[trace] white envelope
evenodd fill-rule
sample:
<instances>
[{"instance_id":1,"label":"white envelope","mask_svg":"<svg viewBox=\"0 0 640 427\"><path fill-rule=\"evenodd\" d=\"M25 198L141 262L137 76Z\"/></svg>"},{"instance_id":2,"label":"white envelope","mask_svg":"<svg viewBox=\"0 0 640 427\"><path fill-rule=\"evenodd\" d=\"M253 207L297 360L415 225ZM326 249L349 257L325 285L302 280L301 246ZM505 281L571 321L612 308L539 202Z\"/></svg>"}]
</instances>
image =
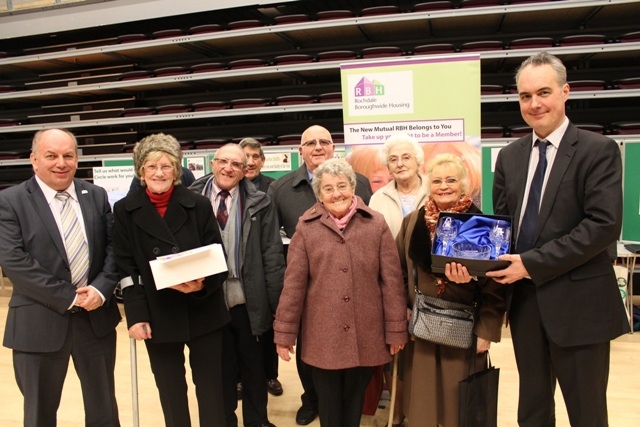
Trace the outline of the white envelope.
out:
<instances>
[{"instance_id":1,"label":"white envelope","mask_svg":"<svg viewBox=\"0 0 640 427\"><path fill-rule=\"evenodd\" d=\"M159 290L189 281L223 272L228 270L225 256L221 244L213 244L197 248L174 254L159 257L155 260L149 261L157 290Z\"/></svg>"}]
</instances>

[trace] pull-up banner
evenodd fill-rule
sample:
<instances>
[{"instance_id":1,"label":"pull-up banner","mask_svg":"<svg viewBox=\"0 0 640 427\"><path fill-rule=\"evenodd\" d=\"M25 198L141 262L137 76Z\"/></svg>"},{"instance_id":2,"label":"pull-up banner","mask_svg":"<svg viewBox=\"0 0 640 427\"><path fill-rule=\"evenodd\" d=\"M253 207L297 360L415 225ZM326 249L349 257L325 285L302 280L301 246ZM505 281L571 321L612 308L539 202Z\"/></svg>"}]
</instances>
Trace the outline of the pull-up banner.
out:
<instances>
[{"instance_id":1,"label":"pull-up banner","mask_svg":"<svg viewBox=\"0 0 640 427\"><path fill-rule=\"evenodd\" d=\"M448 55L444 56L424 56L404 57L393 60L345 63L341 65L341 76L345 143L349 145L360 145L379 144L395 133L405 133L424 143L447 142L468 142L479 148L480 134L480 55Z\"/></svg>"}]
</instances>

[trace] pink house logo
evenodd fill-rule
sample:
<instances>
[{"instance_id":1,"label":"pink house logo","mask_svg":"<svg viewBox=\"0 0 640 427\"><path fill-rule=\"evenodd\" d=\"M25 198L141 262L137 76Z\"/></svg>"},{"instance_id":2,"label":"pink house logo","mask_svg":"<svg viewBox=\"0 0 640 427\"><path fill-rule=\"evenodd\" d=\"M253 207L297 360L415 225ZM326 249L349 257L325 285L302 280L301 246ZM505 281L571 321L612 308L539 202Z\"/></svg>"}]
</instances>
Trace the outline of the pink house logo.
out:
<instances>
[{"instance_id":1,"label":"pink house logo","mask_svg":"<svg viewBox=\"0 0 640 427\"><path fill-rule=\"evenodd\" d=\"M354 96L357 97L376 96L380 96L384 95L384 85L379 82L375 80L370 80L364 77L355 85L354 92Z\"/></svg>"}]
</instances>

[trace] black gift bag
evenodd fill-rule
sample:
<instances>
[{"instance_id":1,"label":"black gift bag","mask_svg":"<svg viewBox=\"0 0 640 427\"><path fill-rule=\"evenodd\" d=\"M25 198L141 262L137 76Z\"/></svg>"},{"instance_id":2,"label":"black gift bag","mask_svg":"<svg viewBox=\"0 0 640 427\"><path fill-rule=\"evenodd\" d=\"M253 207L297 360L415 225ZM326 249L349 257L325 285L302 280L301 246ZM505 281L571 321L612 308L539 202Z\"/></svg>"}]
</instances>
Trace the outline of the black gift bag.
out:
<instances>
[{"instance_id":1,"label":"black gift bag","mask_svg":"<svg viewBox=\"0 0 640 427\"><path fill-rule=\"evenodd\" d=\"M487 368L479 372L472 374L465 380L459 382L459 427L497 427L498 389L500 368L493 367L487 353ZM475 355L471 355L471 360L475 360Z\"/></svg>"}]
</instances>

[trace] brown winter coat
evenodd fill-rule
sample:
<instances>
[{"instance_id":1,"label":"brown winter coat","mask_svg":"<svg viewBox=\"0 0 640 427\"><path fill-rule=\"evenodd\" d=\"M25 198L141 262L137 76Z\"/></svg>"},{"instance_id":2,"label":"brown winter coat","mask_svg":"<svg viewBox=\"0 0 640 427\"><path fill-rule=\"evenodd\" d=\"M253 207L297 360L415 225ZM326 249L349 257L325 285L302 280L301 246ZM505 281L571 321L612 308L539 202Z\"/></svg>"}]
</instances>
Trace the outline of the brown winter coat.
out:
<instances>
[{"instance_id":1,"label":"brown winter coat","mask_svg":"<svg viewBox=\"0 0 640 427\"><path fill-rule=\"evenodd\" d=\"M458 383L469 375L469 362L470 350L438 345L417 338L401 353L405 359L404 382L404 412L410 427L458 427ZM418 288L426 295L437 296L435 277L431 272L431 237L424 219L425 209L423 207L404 218L401 228L396 240L404 276L407 282L411 304L415 298L413 270L415 264L418 274ZM505 309L504 298L504 287L487 278L479 278L477 283L481 289L478 317L474 326L475 335L494 342L499 342ZM473 303L476 281L468 284L459 284L449 283L440 298L469 305ZM479 369L486 361L485 354L475 357L473 369ZM472 205L468 213L479 213L478 208Z\"/></svg>"},{"instance_id":2,"label":"brown winter coat","mask_svg":"<svg viewBox=\"0 0 640 427\"><path fill-rule=\"evenodd\" d=\"M378 366L391 361L388 345L403 344L408 341L406 313L407 302L398 255L391 233L382 215L369 209L359 197L357 210L342 233L319 201L301 216L289 248L285 281L274 323L275 343L286 346L294 345L300 324L304 344L301 356L307 364L324 369L343 369L360 366Z\"/></svg>"}]
</instances>

